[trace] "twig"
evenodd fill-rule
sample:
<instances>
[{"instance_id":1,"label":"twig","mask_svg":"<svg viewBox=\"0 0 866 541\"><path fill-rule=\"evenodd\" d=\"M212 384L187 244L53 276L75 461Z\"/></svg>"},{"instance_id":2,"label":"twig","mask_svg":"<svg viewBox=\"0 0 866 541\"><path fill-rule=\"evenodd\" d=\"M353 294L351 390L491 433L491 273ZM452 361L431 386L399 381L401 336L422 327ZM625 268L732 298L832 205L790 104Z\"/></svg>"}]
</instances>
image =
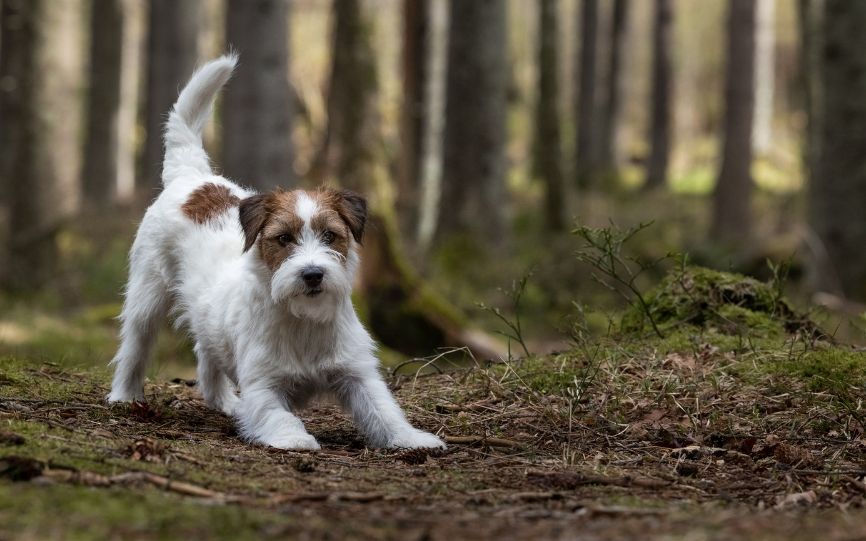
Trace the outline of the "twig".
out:
<instances>
[{"instance_id":1,"label":"twig","mask_svg":"<svg viewBox=\"0 0 866 541\"><path fill-rule=\"evenodd\" d=\"M588 506L581 509L580 512L595 516L622 516L626 515L643 516L650 516L666 514L668 511L663 509L633 508L622 506Z\"/></svg>"},{"instance_id":2,"label":"twig","mask_svg":"<svg viewBox=\"0 0 866 541\"><path fill-rule=\"evenodd\" d=\"M147 472L132 472L115 475L108 478L110 484L122 484L140 482L145 482L166 490L186 495L205 498L224 499L227 495L203 487L180 481L174 481L162 476Z\"/></svg>"},{"instance_id":3,"label":"twig","mask_svg":"<svg viewBox=\"0 0 866 541\"><path fill-rule=\"evenodd\" d=\"M305 501L346 501L362 503L367 503L384 499L384 495L380 493L347 492L343 493L315 492L309 493L297 493L277 495L268 499L267 503L271 505L279 505L285 503L293 503Z\"/></svg>"},{"instance_id":4,"label":"twig","mask_svg":"<svg viewBox=\"0 0 866 541\"><path fill-rule=\"evenodd\" d=\"M91 486L108 486L120 484L131 484L141 482L147 483L169 491L184 495L205 498L226 500L227 496L223 493L215 491L193 484L181 481L175 481L159 475L147 472L129 472L111 476L106 476L92 472L63 469L46 469L41 476L54 481L67 482Z\"/></svg>"},{"instance_id":5,"label":"twig","mask_svg":"<svg viewBox=\"0 0 866 541\"><path fill-rule=\"evenodd\" d=\"M626 476L620 477L610 477L581 473L559 472L531 471L527 473L527 478L539 480L547 484L559 486L566 488L574 488L579 486L592 485L600 485L630 487L634 486L644 488L663 488L670 487L672 483L655 479Z\"/></svg>"},{"instance_id":6,"label":"twig","mask_svg":"<svg viewBox=\"0 0 866 541\"><path fill-rule=\"evenodd\" d=\"M494 437L470 436L444 436L445 442L451 444L471 444L480 443L495 447L522 447L523 445L519 442L507 439Z\"/></svg>"}]
</instances>

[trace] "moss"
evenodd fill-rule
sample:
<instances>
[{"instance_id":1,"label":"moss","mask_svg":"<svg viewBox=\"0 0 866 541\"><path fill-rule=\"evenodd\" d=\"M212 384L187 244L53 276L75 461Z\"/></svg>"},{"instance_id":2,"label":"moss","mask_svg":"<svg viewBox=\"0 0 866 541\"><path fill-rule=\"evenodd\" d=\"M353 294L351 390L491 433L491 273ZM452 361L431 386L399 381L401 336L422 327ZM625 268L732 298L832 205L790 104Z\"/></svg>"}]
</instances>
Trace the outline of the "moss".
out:
<instances>
[{"instance_id":1,"label":"moss","mask_svg":"<svg viewBox=\"0 0 866 541\"><path fill-rule=\"evenodd\" d=\"M837 396L846 397L856 394L866 397L866 356L863 352L850 350L839 347L828 347L807 351L800 355L793 355L770 364L768 368L769 372L776 374L793 376L804 381L808 389L815 392L828 392Z\"/></svg>"},{"instance_id":2,"label":"moss","mask_svg":"<svg viewBox=\"0 0 866 541\"><path fill-rule=\"evenodd\" d=\"M40 539L54 538L75 539L181 539L256 539L275 536L291 527L300 528L299 518L286 516L279 513L233 506L207 506L154 489L144 489L133 492L120 489L102 489L62 485L43 487L17 483L0 482L0 537ZM303 520L306 526L324 528L321 519L306 516Z\"/></svg>"},{"instance_id":3,"label":"moss","mask_svg":"<svg viewBox=\"0 0 866 541\"><path fill-rule=\"evenodd\" d=\"M677 269L668 274L660 284L646 295L648 310L656 324L664 331L674 331L685 325L696 329L707 330L729 335L744 335L764 337L779 337L792 332L805 332L812 335L821 334L817 326L806 317L796 312L771 284L738 274L718 271L701 267L691 266L684 269ZM636 305L629 308L620 320L620 330L625 334L642 334L651 328L645 311Z\"/></svg>"}]
</instances>

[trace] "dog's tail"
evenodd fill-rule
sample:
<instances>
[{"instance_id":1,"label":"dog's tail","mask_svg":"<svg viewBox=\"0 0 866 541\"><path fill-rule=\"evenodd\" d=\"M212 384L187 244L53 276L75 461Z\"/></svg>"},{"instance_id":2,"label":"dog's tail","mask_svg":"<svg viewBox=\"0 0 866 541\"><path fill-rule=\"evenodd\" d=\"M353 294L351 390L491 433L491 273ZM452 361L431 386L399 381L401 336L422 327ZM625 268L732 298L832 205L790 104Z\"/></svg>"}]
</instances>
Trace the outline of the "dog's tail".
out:
<instances>
[{"instance_id":1,"label":"dog's tail","mask_svg":"<svg viewBox=\"0 0 866 541\"><path fill-rule=\"evenodd\" d=\"M203 148L201 136L203 128L210 116L216 95L229 79L238 61L237 54L230 53L207 63L195 72L180 94L170 114L165 127L165 157L162 176L163 183L166 187L177 177L192 172L208 175L212 174L209 159Z\"/></svg>"}]
</instances>

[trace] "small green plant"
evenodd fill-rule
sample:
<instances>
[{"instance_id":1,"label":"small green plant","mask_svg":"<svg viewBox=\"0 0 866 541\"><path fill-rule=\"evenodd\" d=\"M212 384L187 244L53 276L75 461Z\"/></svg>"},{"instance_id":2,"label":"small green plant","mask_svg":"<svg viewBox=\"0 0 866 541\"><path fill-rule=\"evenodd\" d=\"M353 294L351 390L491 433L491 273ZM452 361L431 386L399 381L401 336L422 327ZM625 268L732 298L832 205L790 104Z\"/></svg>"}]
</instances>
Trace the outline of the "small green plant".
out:
<instances>
[{"instance_id":1,"label":"small green plant","mask_svg":"<svg viewBox=\"0 0 866 541\"><path fill-rule=\"evenodd\" d=\"M623 251L624 245L636 235L651 225L651 221L623 230L613 226L605 228L593 228L581 225L572 232L584 241L584 245L576 254L578 260L595 268L597 272L592 274L593 280L622 296L630 304L636 305L649 321L658 338L665 338L656 322L646 298L637 285L639 277L662 261L671 257L671 253L649 262L625 255Z\"/></svg>"},{"instance_id":2,"label":"small green plant","mask_svg":"<svg viewBox=\"0 0 866 541\"><path fill-rule=\"evenodd\" d=\"M768 267L772 274L770 282L773 291L774 299L774 305L779 305L783 299L784 293L784 289L791 267L793 255L778 263L774 263L769 257L766 261Z\"/></svg>"},{"instance_id":3,"label":"small green plant","mask_svg":"<svg viewBox=\"0 0 866 541\"><path fill-rule=\"evenodd\" d=\"M500 330L494 331L507 338L508 343L508 355L509 361L512 357L511 352L511 345L512 341L518 343L521 347L526 357L531 357L528 347L524 338L520 319L521 301L524 294L528 280L532 276L532 272L530 271L518 280L513 281L509 290L499 289L510 299L511 307L514 317L513 321L507 316L497 307L492 307L482 303L478 303L478 307L482 310L490 313L505 325L507 330Z\"/></svg>"}]
</instances>

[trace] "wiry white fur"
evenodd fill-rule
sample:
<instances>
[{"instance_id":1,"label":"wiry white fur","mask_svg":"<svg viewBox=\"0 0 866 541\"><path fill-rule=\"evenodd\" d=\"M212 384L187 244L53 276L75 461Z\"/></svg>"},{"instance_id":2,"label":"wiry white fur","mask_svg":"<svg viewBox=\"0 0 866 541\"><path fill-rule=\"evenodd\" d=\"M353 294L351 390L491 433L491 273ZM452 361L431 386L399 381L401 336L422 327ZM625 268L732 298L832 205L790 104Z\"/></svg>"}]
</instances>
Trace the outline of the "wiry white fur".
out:
<instances>
[{"instance_id":1,"label":"wiry white fur","mask_svg":"<svg viewBox=\"0 0 866 541\"><path fill-rule=\"evenodd\" d=\"M358 320L350 299L351 283L359 262L355 244L346 259L320 242L308 225L317 208L312 198L300 196L296 211L307 223L297 249L271 277L256 248L243 253L244 237L235 208L207 224L197 224L183 214L181 207L193 191L204 183L222 184L241 199L253 194L212 172L201 144L201 131L218 90L227 82L238 59L228 55L201 67L181 93L167 123L163 191L144 216L130 254L130 275L122 314L121 345L113 361L115 372L109 402L143 400L143 383L146 364L161 321L173 306L179 323L187 327L195 341L199 387L208 405L235 416L244 439L285 449L317 449L319 445L293 413L317 394L330 393L346 408L371 445L385 447L443 447L440 438L411 427L379 374L373 341ZM311 297L303 294L298 271L310 264L325 269L322 294Z\"/></svg>"}]
</instances>

